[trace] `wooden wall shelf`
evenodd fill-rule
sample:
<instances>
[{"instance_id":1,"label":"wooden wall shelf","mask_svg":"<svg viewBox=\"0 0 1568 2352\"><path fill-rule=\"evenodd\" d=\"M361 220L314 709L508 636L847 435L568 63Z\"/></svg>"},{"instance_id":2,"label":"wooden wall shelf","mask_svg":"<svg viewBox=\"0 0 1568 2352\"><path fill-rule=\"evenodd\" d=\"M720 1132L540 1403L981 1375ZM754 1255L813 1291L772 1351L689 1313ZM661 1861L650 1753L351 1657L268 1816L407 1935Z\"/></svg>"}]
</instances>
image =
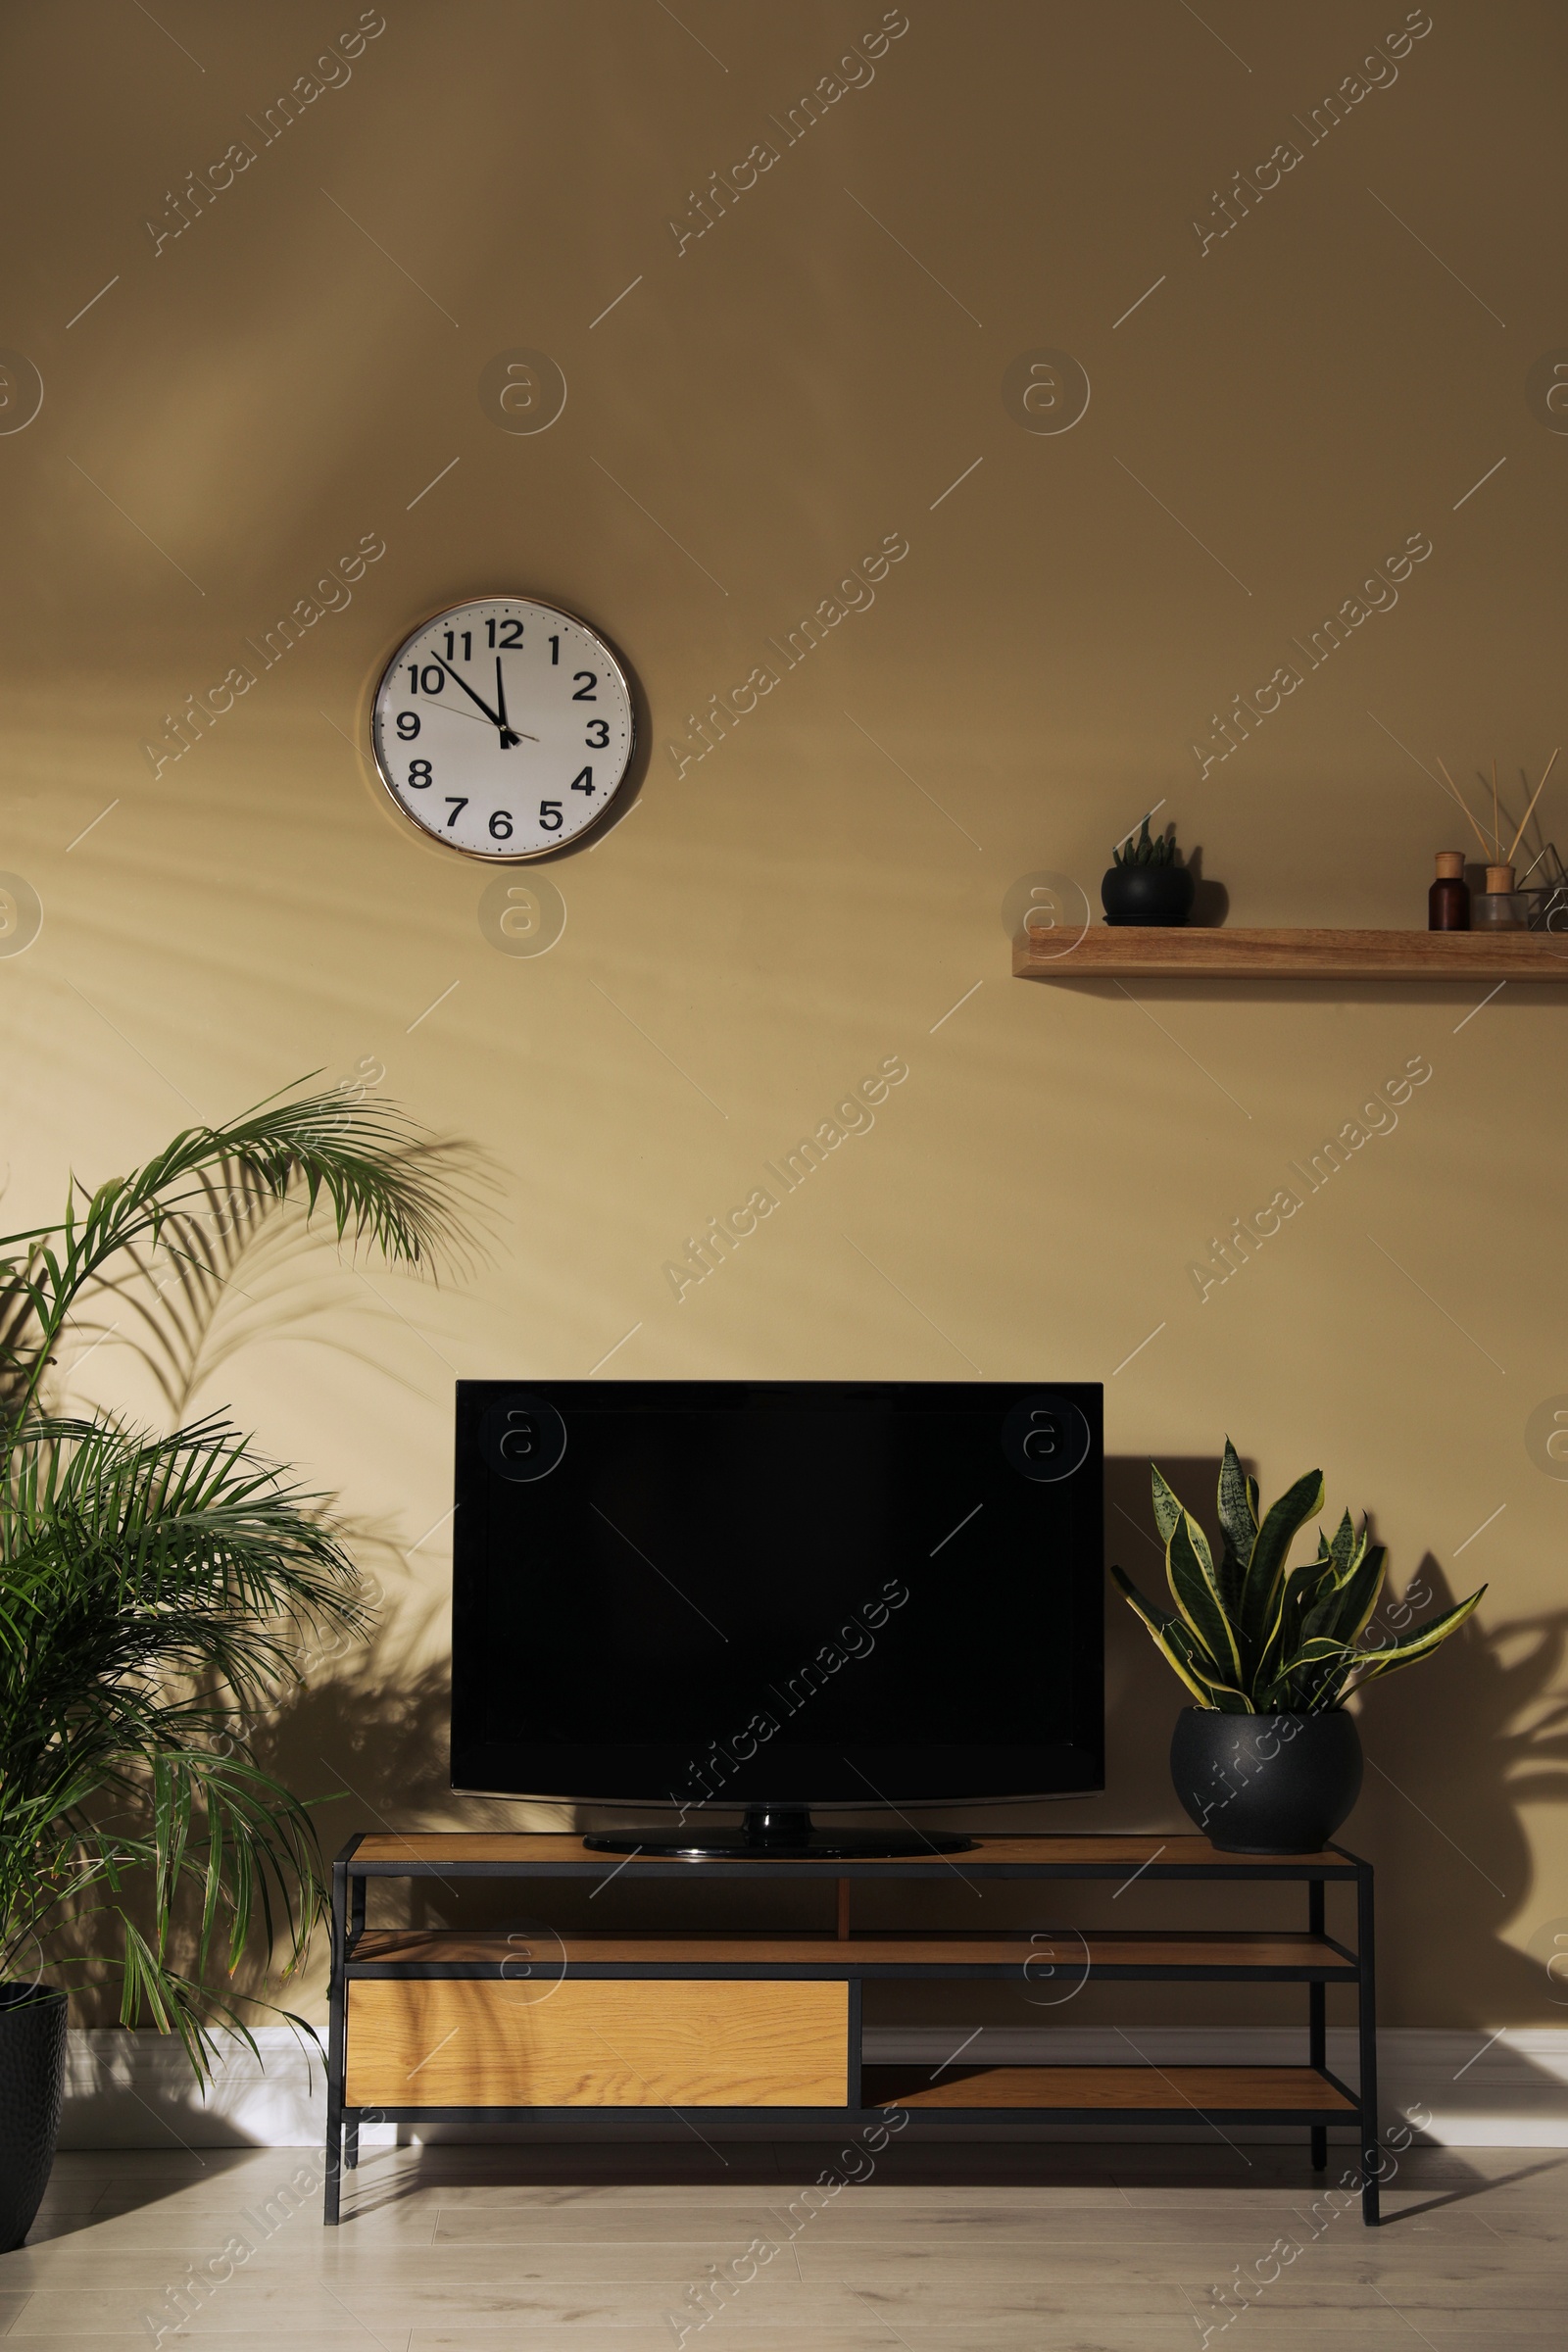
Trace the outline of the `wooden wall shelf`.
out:
<instances>
[{"instance_id":1,"label":"wooden wall shelf","mask_svg":"<svg viewBox=\"0 0 1568 2352\"><path fill-rule=\"evenodd\" d=\"M1387 980L1511 981L1568 985L1568 939L1538 933L1441 933L1364 929L1250 929L1146 928L1095 925L1071 948L1061 932L1014 945L1013 976L1048 981L1131 978L1275 979L1315 981Z\"/></svg>"}]
</instances>

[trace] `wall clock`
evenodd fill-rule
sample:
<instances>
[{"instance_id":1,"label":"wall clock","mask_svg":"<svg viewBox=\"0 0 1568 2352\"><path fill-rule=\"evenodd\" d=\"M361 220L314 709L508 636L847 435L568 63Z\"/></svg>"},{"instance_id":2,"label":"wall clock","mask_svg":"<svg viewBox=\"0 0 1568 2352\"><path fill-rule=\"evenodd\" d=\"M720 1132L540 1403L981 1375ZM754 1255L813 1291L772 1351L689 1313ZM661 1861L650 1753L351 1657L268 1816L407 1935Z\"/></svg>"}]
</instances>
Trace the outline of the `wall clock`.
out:
<instances>
[{"instance_id":1,"label":"wall clock","mask_svg":"<svg viewBox=\"0 0 1568 2352\"><path fill-rule=\"evenodd\" d=\"M440 612L408 636L378 680L370 723L372 747L380 777L402 812L432 838L466 855L498 862L536 858L571 841L601 816L625 779L635 744L635 716L628 679L607 642L587 623L562 609L524 597L468 600Z\"/></svg>"}]
</instances>

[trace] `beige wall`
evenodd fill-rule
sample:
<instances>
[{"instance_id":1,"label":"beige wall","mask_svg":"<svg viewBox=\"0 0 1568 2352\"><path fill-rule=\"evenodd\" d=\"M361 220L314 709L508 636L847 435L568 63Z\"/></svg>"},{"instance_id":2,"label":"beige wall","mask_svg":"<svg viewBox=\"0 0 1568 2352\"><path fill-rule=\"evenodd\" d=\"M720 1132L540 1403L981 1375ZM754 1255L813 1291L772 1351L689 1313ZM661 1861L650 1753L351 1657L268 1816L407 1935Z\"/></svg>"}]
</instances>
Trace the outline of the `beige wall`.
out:
<instances>
[{"instance_id":1,"label":"beige wall","mask_svg":"<svg viewBox=\"0 0 1568 2352\"><path fill-rule=\"evenodd\" d=\"M1527 370L1560 340L1562 24L1541 5L1447 6L1315 145L1300 122L1404 17L1400 7L1096 7L908 0L907 27L793 146L768 127L882 17L868 5L384 5L384 27L270 146L250 127L356 10L86 5L11 17L3 170L11 292L0 334L42 371L43 410L0 446L6 523L5 864L42 897L42 934L1 967L11 1223L48 1215L69 1165L95 1179L310 1072L374 1067L422 1120L478 1140L508 1172L493 1270L437 1294L389 1278L262 1278L199 1401L235 1408L377 1529L390 1613L357 1729L325 1686L289 1720L282 1749L303 1785L354 1784L333 1823L452 1818L438 1743L452 1374L585 1374L617 1343L620 1373L1105 1378L1113 1496L1147 1525L1141 1459L1179 1463L1200 1493L1228 1428L1275 1490L1311 1460L1438 1592L1492 1581L1481 1618L1441 1661L1368 1700L1369 1789L1347 1834L1383 1871L1385 2015L1407 2025L1560 2021L1532 1939L1568 1927L1559 1687L1567 1492L1526 1453L1528 1416L1568 1384L1561 1335L1561 1004L1510 989L1466 1023L1482 989L1054 991L1011 981L1002 906L1018 877L1054 869L1094 894L1110 843L1159 798L1241 922L1421 923L1433 850L1465 837L1428 770L1498 760L1511 809L1561 732L1561 532L1568 447L1527 400ZM620 827L548 868L569 920L548 956L507 957L479 930L480 868L421 844L378 800L360 751L370 679L405 628L444 600L498 588L536 590L585 613L624 648L652 715L647 781ZM662 1264L887 1054L910 1070L877 1117L719 1273L676 1301ZM1119 1608L1111 1612L1110 1792L1038 1826L1173 1825L1162 1752L1179 1693ZM1432 1077L1239 1277L1200 1300L1189 1264L1413 1056ZM668 746L889 533L909 552L709 759L680 768ZM476 395L486 362L519 344L553 356L570 396L547 434L498 430ZM1020 430L999 389L1009 362L1040 345L1074 354L1094 396L1068 434ZM1431 542L1397 594L1315 670L1293 649L1414 533ZM270 670L245 650L366 534L386 552ZM771 137L779 160L709 233L676 249L690 192ZM1294 662L1303 682L1230 759L1201 767L1214 717ZM176 761L164 720L239 662L256 684ZM1223 239L1215 196L1286 139L1301 159ZM243 138L256 160L176 238L171 195ZM83 1394L136 1397L134 1366L111 1347L80 1372ZM1139 1532L1112 1512L1113 1557L1157 1568Z\"/></svg>"}]
</instances>

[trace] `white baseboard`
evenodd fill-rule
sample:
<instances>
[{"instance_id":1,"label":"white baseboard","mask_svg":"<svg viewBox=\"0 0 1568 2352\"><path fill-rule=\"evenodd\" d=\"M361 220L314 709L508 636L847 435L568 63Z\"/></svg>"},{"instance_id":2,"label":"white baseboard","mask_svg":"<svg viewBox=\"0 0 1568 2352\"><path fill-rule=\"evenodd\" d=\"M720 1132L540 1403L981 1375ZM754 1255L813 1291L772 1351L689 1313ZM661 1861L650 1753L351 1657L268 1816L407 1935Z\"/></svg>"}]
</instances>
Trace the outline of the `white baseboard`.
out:
<instances>
[{"instance_id":1,"label":"white baseboard","mask_svg":"<svg viewBox=\"0 0 1568 2352\"><path fill-rule=\"evenodd\" d=\"M209 2095L198 2093L177 2041L154 2034L102 2030L71 2033L62 2148L318 2147L324 2132L324 2082L320 2063L285 2028L258 2030L259 2058L229 2036ZM1380 2103L1386 2120L1416 2119L1424 2141L1449 2147L1568 2147L1568 2030L1525 2028L1496 2034L1393 2029L1380 2034ZM863 2051L870 2062L943 2067L961 2049L959 2064L1129 2063L1129 2043L1112 2028L986 2028L966 2043L960 2028L868 2029ZM1153 2064L1303 2063L1305 2034L1285 2029L1135 2028L1136 2055ZM1032 2137L1135 2139L1206 2137L1205 2129L1111 2126L1042 2132L1039 2127L997 2125L983 2130ZM673 2137L672 2118L585 2113L582 2135ZM524 2123L425 2134L405 2126L405 2137L539 2137ZM1354 2082L1354 2033L1330 2031L1330 2069ZM366 2144L393 2142L398 2127L367 2127ZM763 2115L746 2136L778 2136ZM1299 2139L1299 2132L1261 2132L1250 2136ZM548 2137L579 2135L559 2127Z\"/></svg>"}]
</instances>

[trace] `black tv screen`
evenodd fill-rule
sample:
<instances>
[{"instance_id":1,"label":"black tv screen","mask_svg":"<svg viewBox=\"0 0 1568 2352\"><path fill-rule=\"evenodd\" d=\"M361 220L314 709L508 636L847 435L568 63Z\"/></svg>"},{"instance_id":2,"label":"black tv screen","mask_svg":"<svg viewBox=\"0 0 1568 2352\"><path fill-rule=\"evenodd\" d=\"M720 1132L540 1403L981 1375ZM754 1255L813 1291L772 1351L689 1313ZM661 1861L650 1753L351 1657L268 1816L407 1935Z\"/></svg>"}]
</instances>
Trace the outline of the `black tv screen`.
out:
<instances>
[{"instance_id":1,"label":"black tv screen","mask_svg":"<svg viewBox=\"0 0 1568 2352\"><path fill-rule=\"evenodd\" d=\"M1098 1790L1103 1785L1102 1395L1099 1384L576 1381L458 1383L451 1774L457 1789L637 1807L899 1807Z\"/></svg>"}]
</instances>

